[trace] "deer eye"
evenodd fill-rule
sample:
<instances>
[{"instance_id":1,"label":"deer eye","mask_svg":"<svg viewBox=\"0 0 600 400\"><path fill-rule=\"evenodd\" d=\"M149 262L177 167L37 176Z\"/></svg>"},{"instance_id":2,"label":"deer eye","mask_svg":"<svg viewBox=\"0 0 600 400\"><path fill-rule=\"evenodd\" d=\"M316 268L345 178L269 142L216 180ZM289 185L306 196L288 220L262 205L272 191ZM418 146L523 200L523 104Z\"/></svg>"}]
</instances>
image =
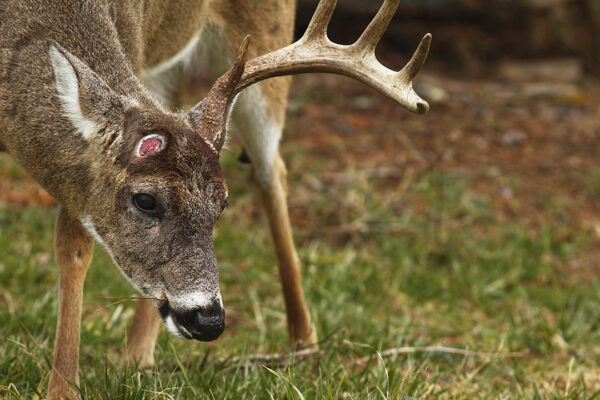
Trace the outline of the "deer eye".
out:
<instances>
[{"instance_id":1,"label":"deer eye","mask_svg":"<svg viewBox=\"0 0 600 400\"><path fill-rule=\"evenodd\" d=\"M152 196L148 194L142 193L138 193L133 196L133 202L136 207L141 211L145 213L150 215L154 215L158 212L157 208L156 199Z\"/></svg>"}]
</instances>

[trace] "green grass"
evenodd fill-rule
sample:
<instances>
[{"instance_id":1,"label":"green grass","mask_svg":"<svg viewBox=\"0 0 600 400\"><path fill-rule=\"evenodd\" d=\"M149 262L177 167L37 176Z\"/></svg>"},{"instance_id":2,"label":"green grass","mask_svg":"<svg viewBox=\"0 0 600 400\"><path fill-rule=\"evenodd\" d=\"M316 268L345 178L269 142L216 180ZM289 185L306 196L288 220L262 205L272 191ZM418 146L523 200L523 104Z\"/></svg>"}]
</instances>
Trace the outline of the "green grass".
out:
<instances>
[{"instance_id":1,"label":"green grass","mask_svg":"<svg viewBox=\"0 0 600 400\"><path fill-rule=\"evenodd\" d=\"M493 196L472 192L470 181L434 170L413 182L408 190L378 184L355 171L346 171L348 179L322 191L307 189L307 178L319 176L313 160L296 147L285 152L293 167L290 172L292 215L307 214L308 223L296 229L298 248L304 267L304 287L321 342L322 354L277 365L244 361L246 355L288 351L285 313L268 232L246 167L238 165L230 153L223 162L230 187L230 206L217 226L216 249L220 262L222 291L230 323L219 342L208 344L178 340L162 331L156 351L157 368L143 372L125 368L119 363L136 302L111 303L102 296L127 296L135 293L98 247L86 283L82 331L80 391L85 399L341 399L600 399L600 279L590 270L573 266L591 251L592 234L572 227L565 219L569 206L548 200L545 223L532 224L523 219L498 219ZM57 271L52 252L52 227L57 211L32 207L16 210L3 207L0 214L0 398L34 398L45 394L51 363L57 311ZM465 355L433 350L385 354L385 349L427 347L437 345L472 351ZM359 227L340 232L324 229L340 226ZM366 364L357 361L371 356Z\"/></svg>"}]
</instances>

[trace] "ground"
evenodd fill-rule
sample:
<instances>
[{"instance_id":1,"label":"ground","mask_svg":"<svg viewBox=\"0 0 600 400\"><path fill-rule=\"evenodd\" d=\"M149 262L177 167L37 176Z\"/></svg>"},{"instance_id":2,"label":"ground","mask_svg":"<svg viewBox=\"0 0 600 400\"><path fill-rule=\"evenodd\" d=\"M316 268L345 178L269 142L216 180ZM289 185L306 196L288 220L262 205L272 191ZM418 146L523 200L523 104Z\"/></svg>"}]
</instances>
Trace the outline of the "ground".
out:
<instances>
[{"instance_id":1,"label":"ground","mask_svg":"<svg viewBox=\"0 0 600 400\"><path fill-rule=\"evenodd\" d=\"M85 398L253 398L518 399L591 399L600 397L600 163L596 155L600 137L600 90L593 80L518 82L494 73L482 79L455 77L434 64L418 80L417 90L432 102L427 116L414 116L365 87L344 78L325 75L302 76L294 81L283 148L289 171L289 201L297 245L304 267L304 285L321 341L319 352L289 358L284 310L268 230L252 184L250 168L236 161L239 149L234 142L222 160L230 188L230 204L216 230L216 244L228 327L220 339L210 344L177 340L163 332L158 344L157 368L143 373L121 367L120 360L135 302L108 298L135 295L99 246L87 279L82 331L81 390ZM56 204L4 154L0 163L0 398L43 397L49 376L55 330L57 298L57 271L51 251ZM385 62L400 65L401 56L389 53ZM272 352L284 355L269 360Z\"/></svg>"}]
</instances>

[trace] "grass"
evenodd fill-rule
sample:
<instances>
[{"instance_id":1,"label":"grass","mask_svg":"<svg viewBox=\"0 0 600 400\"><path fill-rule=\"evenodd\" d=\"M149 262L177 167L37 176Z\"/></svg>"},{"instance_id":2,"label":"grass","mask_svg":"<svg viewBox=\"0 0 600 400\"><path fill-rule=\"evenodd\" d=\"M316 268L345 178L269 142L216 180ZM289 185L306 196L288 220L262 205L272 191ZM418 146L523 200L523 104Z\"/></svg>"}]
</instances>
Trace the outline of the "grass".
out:
<instances>
[{"instance_id":1,"label":"grass","mask_svg":"<svg viewBox=\"0 0 600 400\"><path fill-rule=\"evenodd\" d=\"M129 296L135 293L98 247L86 283L82 329L80 392L85 399L342 399L600 399L600 281L593 271L577 262L591 253L592 234L568 224L569 205L549 198L542 223L532 224L523 219L499 219L493 196L472 191L470 180L432 169L405 185L379 183L355 170L344 170L344 179L323 189L310 184L320 177L316 160L290 142L285 155L291 163L290 194L300 256L303 262L305 291L321 341L321 354L277 364L245 361L247 355L288 351L285 315L268 231L246 168L236 164L234 154L227 154L223 163L230 186L230 205L217 228L215 244L221 271L221 284L229 325L221 339L210 344L177 340L162 331L156 351L157 368L142 372L120 365L127 331L136 301L115 303L102 296ZM51 251L55 210L31 205L19 209L0 207L0 398L43 398L49 377L57 312L57 271ZM428 348L436 345L466 350L462 355ZM14 165L3 160L3 168L18 175ZM509 183L515 179L506 176L497 178ZM396 355L385 350L403 347Z\"/></svg>"}]
</instances>

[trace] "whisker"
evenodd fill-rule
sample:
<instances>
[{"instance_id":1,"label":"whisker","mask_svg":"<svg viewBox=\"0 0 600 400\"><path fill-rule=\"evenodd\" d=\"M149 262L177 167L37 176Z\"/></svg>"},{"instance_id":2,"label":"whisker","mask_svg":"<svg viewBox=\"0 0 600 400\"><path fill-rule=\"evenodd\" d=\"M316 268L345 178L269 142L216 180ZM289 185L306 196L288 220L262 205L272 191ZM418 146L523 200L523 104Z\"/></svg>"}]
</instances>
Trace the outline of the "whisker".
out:
<instances>
[{"instance_id":1,"label":"whisker","mask_svg":"<svg viewBox=\"0 0 600 400\"><path fill-rule=\"evenodd\" d=\"M131 300L147 300L164 301L168 301L168 299L164 298L143 297L122 297L104 296L100 296L98 297L102 299Z\"/></svg>"}]
</instances>

